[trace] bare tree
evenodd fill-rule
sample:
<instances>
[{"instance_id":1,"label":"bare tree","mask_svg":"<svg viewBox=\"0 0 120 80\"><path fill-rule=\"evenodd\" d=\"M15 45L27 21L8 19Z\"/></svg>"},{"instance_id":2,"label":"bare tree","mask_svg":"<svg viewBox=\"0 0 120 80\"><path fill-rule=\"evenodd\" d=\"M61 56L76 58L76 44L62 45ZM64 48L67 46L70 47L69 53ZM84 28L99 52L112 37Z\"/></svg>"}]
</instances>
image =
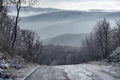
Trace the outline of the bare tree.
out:
<instances>
[{"instance_id":1,"label":"bare tree","mask_svg":"<svg viewBox=\"0 0 120 80\"><path fill-rule=\"evenodd\" d=\"M91 33L90 35L85 38L85 40L83 40L83 43L81 49L81 53L83 53L82 56L84 57L82 57L85 61L98 60L102 57L100 56L102 55L98 54L100 52L98 48L97 43L95 38L95 34ZM86 58L87 56L87 60Z\"/></svg>"},{"instance_id":2,"label":"bare tree","mask_svg":"<svg viewBox=\"0 0 120 80\"><path fill-rule=\"evenodd\" d=\"M10 46L9 46L11 42L11 39L10 41L12 33L14 24L13 20L9 19L8 15L7 17L6 14L2 14L2 16L0 18L0 45L2 49L6 49L7 52L8 50Z\"/></svg>"},{"instance_id":3,"label":"bare tree","mask_svg":"<svg viewBox=\"0 0 120 80\"><path fill-rule=\"evenodd\" d=\"M97 24L95 31L96 40L98 45L100 49L100 53L101 52L103 58L105 58L109 55L109 51L110 37L110 29L111 31L109 22L105 21L107 20L105 19L101 21Z\"/></svg>"},{"instance_id":4,"label":"bare tree","mask_svg":"<svg viewBox=\"0 0 120 80\"><path fill-rule=\"evenodd\" d=\"M43 60L43 50L44 46L42 44L42 40L41 42L39 37L40 36L38 36L33 47L32 53L33 55L33 60L38 63L41 64Z\"/></svg>"},{"instance_id":5,"label":"bare tree","mask_svg":"<svg viewBox=\"0 0 120 80\"><path fill-rule=\"evenodd\" d=\"M119 47L120 45L120 20L119 20L115 23L117 24L117 28L115 29L114 30L114 39L116 43L116 47Z\"/></svg>"},{"instance_id":6,"label":"bare tree","mask_svg":"<svg viewBox=\"0 0 120 80\"><path fill-rule=\"evenodd\" d=\"M3 7L3 0L0 0L0 13L2 11Z\"/></svg>"},{"instance_id":7,"label":"bare tree","mask_svg":"<svg viewBox=\"0 0 120 80\"><path fill-rule=\"evenodd\" d=\"M15 20L15 24L12 36L11 48L12 46L13 48L16 40L17 34L17 30L19 17L21 6L21 0L16 1L16 0L13 1L15 2L13 2L16 7L17 14Z\"/></svg>"},{"instance_id":8,"label":"bare tree","mask_svg":"<svg viewBox=\"0 0 120 80\"><path fill-rule=\"evenodd\" d=\"M12 36L11 47L14 47L17 36L17 31L19 19L20 11L22 7L23 3L24 4L30 3L28 4L31 5L37 0L10 0L10 1L16 8L16 13L17 13L15 18L15 22L14 20L15 24Z\"/></svg>"}]
</instances>

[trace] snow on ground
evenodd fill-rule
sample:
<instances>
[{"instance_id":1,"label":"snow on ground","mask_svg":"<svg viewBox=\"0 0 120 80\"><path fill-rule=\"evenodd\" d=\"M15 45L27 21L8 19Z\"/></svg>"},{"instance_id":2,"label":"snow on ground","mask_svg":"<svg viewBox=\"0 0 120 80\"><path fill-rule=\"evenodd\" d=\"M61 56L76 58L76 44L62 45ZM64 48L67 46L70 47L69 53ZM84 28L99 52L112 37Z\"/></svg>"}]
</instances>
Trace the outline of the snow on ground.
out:
<instances>
[{"instance_id":1,"label":"snow on ground","mask_svg":"<svg viewBox=\"0 0 120 80\"><path fill-rule=\"evenodd\" d=\"M95 64L80 64L76 65L70 65L54 66L40 66L39 68L35 68L31 70L33 71L28 71L32 69L27 70L28 72L32 72L28 74L31 74L27 76L26 79L25 78L24 76L24 79L21 79L23 78L19 79L16 80L23 80L25 79L26 80L120 80L120 78L118 77L113 76L116 75L118 76L118 73L120 73L120 69L109 65L108 66Z\"/></svg>"},{"instance_id":2,"label":"snow on ground","mask_svg":"<svg viewBox=\"0 0 120 80\"><path fill-rule=\"evenodd\" d=\"M103 72L107 73L117 78L120 78L120 67L118 67L110 65L106 66L102 65L98 67L100 68L99 69Z\"/></svg>"},{"instance_id":3,"label":"snow on ground","mask_svg":"<svg viewBox=\"0 0 120 80\"><path fill-rule=\"evenodd\" d=\"M24 80L70 80L67 75L68 74L63 71L59 69L54 68L56 67L46 66L41 66L36 70L29 76Z\"/></svg>"},{"instance_id":4,"label":"snow on ground","mask_svg":"<svg viewBox=\"0 0 120 80\"><path fill-rule=\"evenodd\" d=\"M107 66L103 65L89 64L81 64L77 65L71 65L67 66L69 65L63 66L56 66L56 68L64 70L67 74L68 72L68 78L69 76L70 80L120 80L120 68L111 66L109 65Z\"/></svg>"},{"instance_id":5,"label":"snow on ground","mask_svg":"<svg viewBox=\"0 0 120 80\"><path fill-rule=\"evenodd\" d=\"M116 78L115 78L111 75L107 73L101 71L103 70L100 68L99 69L100 65L99 66L97 65L87 64L83 64L82 67L87 70L93 73L97 76L102 80L120 80Z\"/></svg>"},{"instance_id":6,"label":"snow on ground","mask_svg":"<svg viewBox=\"0 0 120 80\"><path fill-rule=\"evenodd\" d=\"M37 65L32 66L30 65L25 68L20 69L16 70L12 70L9 72L13 72L12 73L15 77L15 79L13 80L24 80L31 74L38 68L41 66Z\"/></svg>"},{"instance_id":7,"label":"snow on ground","mask_svg":"<svg viewBox=\"0 0 120 80\"><path fill-rule=\"evenodd\" d=\"M120 79L120 62L115 62L117 63L114 62L108 63L104 61L99 61L101 62L92 62L88 63L91 64L95 66L97 66L97 68L103 72L104 72L113 76Z\"/></svg>"},{"instance_id":8,"label":"snow on ground","mask_svg":"<svg viewBox=\"0 0 120 80\"><path fill-rule=\"evenodd\" d=\"M68 72L68 78L69 76L70 80L101 80L95 76L92 72L88 71L80 66L81 65L67 65L69 66L65 65L67 66L56 66L56 68L64 70L67 74Z\"/></svg>"}]
</instances>

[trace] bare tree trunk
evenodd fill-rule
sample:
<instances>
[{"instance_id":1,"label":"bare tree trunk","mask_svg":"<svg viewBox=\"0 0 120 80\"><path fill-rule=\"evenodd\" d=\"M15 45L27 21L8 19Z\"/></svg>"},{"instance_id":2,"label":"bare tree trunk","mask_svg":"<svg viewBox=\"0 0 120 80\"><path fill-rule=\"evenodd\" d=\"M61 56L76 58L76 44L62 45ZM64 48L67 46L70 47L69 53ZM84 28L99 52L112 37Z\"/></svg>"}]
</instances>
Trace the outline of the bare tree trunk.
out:
<instances>
[{"instance_id":1,"label":"bare tree trunk","mask_svg":"<svg viewBox=\"0 0 120 80\"><path fill-rule=\"evenodd\" d=\"M0 13L2 11L3 5L3 0L0 0Z\"/></svg>"},{"instance_id":2,"label":"bare tree trunk","mask_svg":"<svg viewBox=\"0 0 120 80\"><path fill-rule=\"evenodd\" d=\"M17 16L16 16L14 29L12 35L12 40L11 47L13 48L14 47L17 36L17 32L18 24L19 17L21 6L21 0L19 0L16 5L17 12Z\"/></svg>"},{"instance_id":3,"label":"bare tree trunk","mask_svg":"<svg viewBox=\"0 0 120 80\"><path fill-rule=\"evenodd\" d=\"M98 23L96 30L96 35L98 42L97 42L101 49L102 57L105 58L109 55L109 49L110 39L110 35L109 37L110 33L110 26L109 22L105 21L107 20L105 18L104 20Z\"/></svg>"}]
</instances>

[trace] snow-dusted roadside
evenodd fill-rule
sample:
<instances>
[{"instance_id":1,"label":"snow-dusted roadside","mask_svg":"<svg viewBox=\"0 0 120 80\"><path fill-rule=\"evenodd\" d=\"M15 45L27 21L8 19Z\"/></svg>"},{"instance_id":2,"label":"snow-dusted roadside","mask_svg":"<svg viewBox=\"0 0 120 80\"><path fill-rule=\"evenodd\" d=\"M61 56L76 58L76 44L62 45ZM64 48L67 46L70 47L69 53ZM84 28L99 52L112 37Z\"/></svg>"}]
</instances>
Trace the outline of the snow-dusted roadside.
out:
<instances>
[{"instance_id":1,"label":"snow-dusted roadside","mask_svg":"<svg viewBox=\"0 0 120 80\"><path fill-rule=\"evenodd\" d=\"M85 64L81 65L83 68L93 73L102 80L118 80L116 79L112 76L106 73L102 72L100 68L98 67L100 66L88 64Z\"/></svg>"},{"instance_id":2,"label":"snow-dusted roadside","mask_svg":"<svg viewBox=\"0 0 120 80\"><path fill-rule=\"evenodd\" d=\"M116 71L111 69L114 69L114 68L116 69L115 67L108 65L109 66L94 64L80 64L76 65L69 65L53 66L38 66L37 68L37 66L26 68L28 69L22 69L21 72L22 70L24 74L25 72L24 77L15 79L16 80L25 80L23 79L30 80L120 80L120 78L116 77L112 75L111 74L111 70L113 71L116 72ZM115 75L118 73L116 73L112 73ZM118 70L117 68L117 71L117 72L119 72Z\"/></svg>"},{"instance_id":3,"label":"snow-dusted roadside","mask_svg":"<svg viewBox=\"0 0 120 80\"><path fill-rule=\"evenodd\" d=\"M89 64L79 64L77 65L72 65L60 66L56 66L56 68L63 70L67 73L69 78L71 79L69 80L120 80L120 68L111 66L109 65L105 66L105 65Z\"/></svg>"},{"instance_id":4,"label":"snow-dusted roadside","mask_svg":"<svg viewBox=\"0 0 120 80\"><path fill-rule=\"evenodd\" d=\"M120 79L120 67L109 65L106 66L102 65L98 65L100 70L103 72L107 73L108 74L112 75L112 76Z\"/></svg>"},{"instance_id":5,"label":"snow-dusted roadside","mask_svg":"<svg viewBox=\"0 0 120 80\"><path fill-rule=\"evenodd\" d=\"M104 72L115 77L120 79L120 62L116 63L112 62L114 63L110 63L108 64L107 62L101 61L103 62L91 62L89 63L95 66L96 65L99 69L100 70L103 72Z\"/></svg>"},{"instance_id":6,"label":"snow-dusted roadside","mask_svg":"<svg viewBox=\"0 0 120 80\"><path fill-rule=\"evenodd\" d=\"M32 66L30 65L25 68L20 69L15 71L13 71L13 76L14 74L15 78L14 80L24 80L31 74L38 68L41 66L37 65Z\"/></svg>"}]
</instances>

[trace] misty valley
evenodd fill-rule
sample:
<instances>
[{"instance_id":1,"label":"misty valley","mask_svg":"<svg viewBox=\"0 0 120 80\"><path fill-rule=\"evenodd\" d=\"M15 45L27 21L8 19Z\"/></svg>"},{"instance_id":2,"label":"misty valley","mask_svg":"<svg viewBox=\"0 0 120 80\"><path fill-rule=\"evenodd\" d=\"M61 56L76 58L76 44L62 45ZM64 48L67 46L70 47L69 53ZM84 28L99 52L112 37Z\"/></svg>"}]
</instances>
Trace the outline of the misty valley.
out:
<instances>
[{"instance_id":1,"label":"misty valley","mask_svg":"<svg viewBox=\"0 0 120 80\"><path fill-rule=\"evenodd\" d=\"M120 2L117 0L111 0L108 3L106 0L102 0L103 2L95 0L87 0L83 1L83 0L72 2L73 1L68 2L68 0L63 1L63 0L60 1L56 0L55 1L41 0L41 6L37 0L9 0L11 1L4 0L0 0L0 80L4 80L8 79L13 80L120 80L120 10L115 7L109 7L115 5L115 3ZM32 5L37 2L38 2L36 5ZM92 6L92 3L97 4ZM74 6L72 5L76 5L79 9ZM97 8L93 8L93 6L96 7ZM59 3L55 3L58 1ZM39 7L44 6L45 7Z\"/></svg>"}]
</instances>

